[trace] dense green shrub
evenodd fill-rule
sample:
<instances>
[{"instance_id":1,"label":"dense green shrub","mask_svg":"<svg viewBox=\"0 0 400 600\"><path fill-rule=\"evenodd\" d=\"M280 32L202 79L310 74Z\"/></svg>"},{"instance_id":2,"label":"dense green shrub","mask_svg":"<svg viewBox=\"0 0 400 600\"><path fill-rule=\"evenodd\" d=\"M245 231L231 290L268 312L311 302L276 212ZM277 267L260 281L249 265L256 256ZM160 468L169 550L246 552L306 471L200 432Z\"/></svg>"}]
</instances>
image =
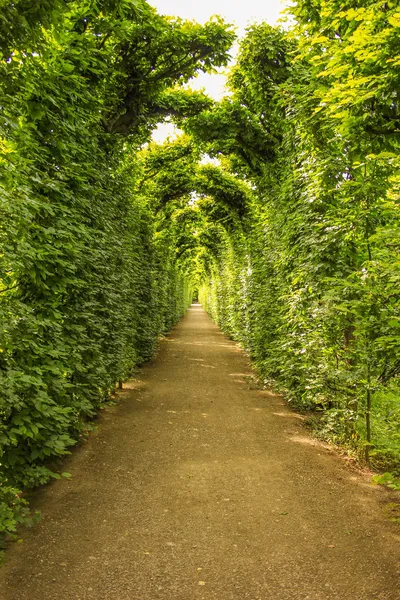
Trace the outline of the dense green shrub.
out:
<instances>
[{"instance_id":1,"label":"dense green shrub","mask_svg":"<svg viewBox=\"0 0 400 600\"><path fill-rule=\"evenodd\" d=\"M14 530L17 523L27 519L28 510L19 491L45 482L54 475L47 465L67 453L76 442L86 418L92 417L120 381L131 375L133 368L152 356L158 337L180 318L191 299L192 283L176 256L173 238L158 236L159 219L146 197L136 192L140 147L147 141L155 125L169 114L178 92L167 94L171 87L184 83L198 71L225 64L233 35L218 18L202 26L161 17L145 2L134 0L106 0L98 2L30 2L23 0L7 5L1 15L0 112L1 179L0 198L0 351L0 537Z\"/></svg>"},{"instance_id":2,"label":"dense green shrub","mask_svg":"<svg viewBox=\"0 0 400 600\"><path fill-rule=\"evenodd\" d=\"M310 4L299 0L293 8L297 21L288 33L264 24L251 27L242 43L238 62L231 75L232 97L214 108L186 121L185 126L212 156L229 158L230 169L254 184L244 245L231 253L239 232L228 232L211 269L212 277L205 277L200 297L224 330L246 346L265 380L274 381L296 407L324 411L320 432L339 443L353 446L377 466L389 465L392 470L399 461L399 376L400 372L398 270L399 177L398 138L400 123L397 87L400 15L395 3L349 2L339 10L335 1ZM255 127L258 143L249 150L249 119L245 117L232 125L228 118L238 102L264 130L264 143ZM217 120L226 122L225 140L211 125Z\"/></svg>"},{"instance_id":3,"label":"dense green shrub","mask_svg":"<svg viewBox=\"0 0 400 600\"><path fill-rule=\"evenodd\" d=\"M288 32L262 24L250 26L230 75L231 96L194 114L178 115L176 121L192 141L185 141L218 161L220 166L207 167L209 184L202 185L203 166L193 154L189 180L175 177L175 201L180 192L182 203L193 192L192 212L195 219L197 275L201 301L225 332L245 345L265 381L274 381L295 407L320 411L320 433L339 443L350 445L375 466L395 465L400 455L398 410L400 362L399 330L400 306L397 291L399 283L399 141L400 121L398 105L400 16L396 3L364 1L339 4L334 0L312 3L298 0L292 9L296 20ZM225 194L212 184L212 170L219 171Z\"/></svg>"}]
</instances>

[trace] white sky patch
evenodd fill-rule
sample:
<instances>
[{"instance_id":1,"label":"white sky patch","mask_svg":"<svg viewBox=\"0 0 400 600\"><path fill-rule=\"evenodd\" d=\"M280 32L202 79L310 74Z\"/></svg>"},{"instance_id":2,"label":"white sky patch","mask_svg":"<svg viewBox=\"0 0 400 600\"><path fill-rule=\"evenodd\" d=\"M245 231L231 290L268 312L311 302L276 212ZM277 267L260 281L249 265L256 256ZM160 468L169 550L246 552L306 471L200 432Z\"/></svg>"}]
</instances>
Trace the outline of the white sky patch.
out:
<instances>
[{"instance_id":1,"label":"white sky patch","mask_svg":"<svg viewBox=\"0 0 400 600\"><path fill-rule=\"evenodd\" d=\"M190 206L194 206L197 202L199 200L200 196L197 192L192 191L190 195L190 200L189 198L188 205Z\"/></svg>"},{"instance_id":2,"label":"white sky patch","mask_svg":"<svg viewBox=\"0 0 400 600\"><path fill-rule=\"evenodd\" d=\"M219 159L215 157L211 157L207 154L203 154L200 161L200 164L205 165L206 165L210 164L214 166L218 166L221 164L220 163Z\"/></svg>"},{"instance_id":3,"label":"white sky patch","mask_svg":"<svg viewBox=\"0 0 400 600\"><path fill-rule=\"evenodd\" d=\"M288 3L287 0L203 0L196 2L189 0L149 0L149 4L155 8L161 15L178 16L184 19L193 20L203 24L216 14L222 16L226 21L236 27L239 37L244 35L246 27L255 22L266 22L272 25L276 25ZM226 69L219 69L219 73L213 74L201 73L189 82L188 87L195 90L203 90L217 101L230 93L225 89L226 79ZM168 123L159 126L153 134L153 140L160 143L168 137L174 137L173 125ZM237 52L238 45L236 43L230 52L233 58Z\"/></svg>"},{"instance_id":4,"label":"white sky patch","mask_svg":"<svg viewBox=\"0 0 400 600\"><path fill-rule=\"evenodd\" d=\"M200 72L196 78L191 79L185 87L195 90L201 91L203 90L215 100L221 100L223 97L232 94L225 88L227 78L226 73L227 69L219 69L219 72L211 74Z\"/></svg>"},{"instance_id":5,"label":"white sky patch","mask_svg":"<svg viewBox=\"0 0 400 600\"><path fill-rule=\"evenodd\" d=\"M183 133L182 130L178 129L173 123L169 122L165 122L159 124L156 129L153 130L152 137L152 141L160 144L167 140L168 138L172 141L178 137Z\"/></svg>"},{"instance_id":6,"label":"white sky patch","mask_svg":"<svg viewBox=\"0 0 400 600\"><path fill-rule=\"evenodd\" d=\"M156 8L159 13L163 15L176 16L186 19L194 20L200 23L204 23L209 20L212 15L221 15L226 21L235 25L239 28L239 35L242 35L246 26L250 23L256 21L265 21L272 25L276 24L281 12L285 6L280 0L202 0L197 2L193 2L186 0L149 0L149 4Z\"/></svg>"}]
</instances>

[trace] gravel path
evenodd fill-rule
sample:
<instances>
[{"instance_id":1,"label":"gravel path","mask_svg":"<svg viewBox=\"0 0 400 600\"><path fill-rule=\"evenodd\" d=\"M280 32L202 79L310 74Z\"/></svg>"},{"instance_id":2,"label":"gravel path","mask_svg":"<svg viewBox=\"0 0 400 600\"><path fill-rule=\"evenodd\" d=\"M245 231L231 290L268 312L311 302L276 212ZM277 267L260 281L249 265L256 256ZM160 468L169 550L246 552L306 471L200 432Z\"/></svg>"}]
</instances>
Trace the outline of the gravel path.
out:
<instances>
[{"instance_id":1,"label":"gravel path","mask_svg":"<svg viewBox=\"0 0 400 600\"><path fill-rule=\"evenodd\" d=\"M56 481L35 494L34 504L44 515L39 525L24 534L22 544L14 544L7 553L6 566L0 570L0 599L10 600L400 600L399 529L384 516L389 503L396 501L396 495L371 485L368 476L359 474L328 448L310 439L300 416L288 411L280 397L258 389L244 353L221 333L199 305L193 305L187 315L162 344L158 357L125 386L119 405L103 410L98 429L67 459L64 469L73 475L72 479Z\"/></svg>"}]
</instances>

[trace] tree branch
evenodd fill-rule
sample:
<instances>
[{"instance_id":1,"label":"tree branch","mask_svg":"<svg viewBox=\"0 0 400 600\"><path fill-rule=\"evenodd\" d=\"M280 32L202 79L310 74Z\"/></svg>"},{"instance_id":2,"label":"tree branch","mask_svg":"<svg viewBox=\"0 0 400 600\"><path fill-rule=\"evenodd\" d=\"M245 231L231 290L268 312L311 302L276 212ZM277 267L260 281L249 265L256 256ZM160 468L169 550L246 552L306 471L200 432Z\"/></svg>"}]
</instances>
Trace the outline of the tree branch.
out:
<instances>
[{"instance_id":1,"label":"tree branch","mask_svg":"<svg viewBox=\"0 0 400 600\"><path fill-rule=\"evenodd\" d=\"M4 293L13 289L15 289L18 285L18 283L14 284L13 286L0 290L0 294L3 293Z\"/></svg>"}]
</instances>

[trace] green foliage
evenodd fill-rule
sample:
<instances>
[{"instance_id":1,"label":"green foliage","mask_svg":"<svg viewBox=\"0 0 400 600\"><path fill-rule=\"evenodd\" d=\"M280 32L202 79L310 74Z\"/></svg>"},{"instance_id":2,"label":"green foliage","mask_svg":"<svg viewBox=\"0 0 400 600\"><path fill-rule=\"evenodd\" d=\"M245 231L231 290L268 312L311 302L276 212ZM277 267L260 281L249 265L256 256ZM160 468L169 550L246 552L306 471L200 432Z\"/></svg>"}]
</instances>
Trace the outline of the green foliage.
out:
<instances>
[{"instance_id":1,"label":"green foliage","mask_svg":"<svg viewBox=\"0 0 400 600\"><path fill-rule=\"evenodd\" d=\"M395 479L395 477L392 473L386 472L381 475L374 475L372 478L373 483L383 485L388 487L393 490L398 491L400 490L400 481Z\"/></svg>"},{"instance_id":2,"label":"green foliage","mask_svg":"<svg viewBox=\"0 0 400 600\"><path fill-rule=\"evenodd\" d=\"M160 334L168 330L181 316L191 300L193 283L176 256L174 238L158 217L150 198L140 192L141 162L139 149L157 123L179 108L193 115L211 105L202 94L193 94L188 101L179 87L198 72L226 64L233 34L219 18L203 25L160 16L142 0L106 0L99 2L27 2L4 3L0 18L0 89L2 110L0 116L0 319L2 324L0 336L0 521L4 537L30 516L21 492L57 476L48 465L69 452L85 427L85 423L110 396L117 382L129 377L134 367L151 357Z\"/></svg>"},{"instance_id":3,"label":"green foliage","mask_svg":"<svg viewBox=\"0 0 400 600\"><path fill-rule=\"evenodd\" d=\"M203 245L200 299L224 330L246 347L266 381L273 381L296 407L320 412L319 434L356 450L377 468L397 469L400 453L399 427L400 361L398 328L400 311L398 294L399 272L399 186L398 97L399 11L396 3L356 2L340 3L330 1L294 3L293 13L297 19L289 33L262 23L249 28L230 78L231 96L212 108L178 121L205 153L218 158L225 171L251 184L252 193L245 197L240 215L231 209L222 217L222 204L214 193L206 205L218 211L219 219L211 219L223 227L212 249Z\"/></svg>"}]
</instances>

